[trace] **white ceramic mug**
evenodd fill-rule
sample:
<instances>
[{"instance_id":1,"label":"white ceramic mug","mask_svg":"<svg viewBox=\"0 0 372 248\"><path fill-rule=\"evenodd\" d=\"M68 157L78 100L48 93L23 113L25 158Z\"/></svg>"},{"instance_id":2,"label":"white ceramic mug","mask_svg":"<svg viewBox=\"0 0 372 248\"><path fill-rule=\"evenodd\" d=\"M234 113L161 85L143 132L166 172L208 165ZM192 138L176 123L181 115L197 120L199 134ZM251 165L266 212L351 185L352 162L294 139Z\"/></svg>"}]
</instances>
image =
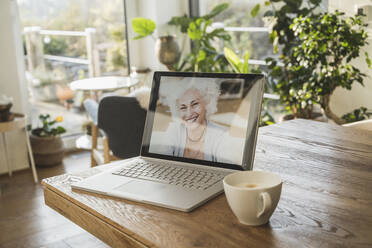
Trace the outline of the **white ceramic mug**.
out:
<instances>
[{"instance_id":1,"label":"white ceramic mug","mask_svg":"<svg viewBox=\"0 0 372 248\"><path fill-rule=\"evenodd\" d=\"M272 173L259 171L243 171L231 174L225 177L223 181L225 194L229 205L235 215L242 224L251 225L255 226L264 224L268 222L278 203L281 195L282 181L280 176Z\"/></svg>"}]
</instances>

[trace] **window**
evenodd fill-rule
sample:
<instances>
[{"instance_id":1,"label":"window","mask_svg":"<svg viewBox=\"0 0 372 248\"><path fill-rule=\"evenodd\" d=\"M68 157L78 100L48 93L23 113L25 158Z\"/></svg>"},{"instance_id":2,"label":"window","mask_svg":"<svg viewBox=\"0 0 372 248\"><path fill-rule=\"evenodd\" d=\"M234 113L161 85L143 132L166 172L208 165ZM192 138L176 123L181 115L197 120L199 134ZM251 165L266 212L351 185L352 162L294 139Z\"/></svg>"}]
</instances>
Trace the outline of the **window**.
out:
<instances>
[{"instance_id":1,"label":"window","mask_svg":"<svg viewBox=\"0 0 372 248\"><path fill-rule=\"evenodd\" d=\"M224 27L225 30L229 32L232 38L230 47L242 57L247 50L250 54L250 59L249 63L257 65L265 65L265 59L268 57L272 57L276 56L273 52L273 47L269 40L269 31L267 27L264 26L263 15L270 7L264 6L263 1L261 0L252 0L248 1L244 0L205 0L199 1L200 15L208 13L218 4L226 2L230 4L229 8L223 12L214 19L214 25L218 27ZM250 13L251 11L257 3L261 3L261 8L257 16L253 18ZM264 69L262 66L259 68Z\"/></svg>"},{"instance_id":2,"label":"window","mask_svg":"<svg viewBox=\"0 0 372 248\"><path fill-rule=\"evenodd\" d=\"M52 115L64 115L66 128L70 134L81 132L82 123L86 121L86 117L78 113L83 111L82 103L86 96L81 92L72 92L67 85L74 80L98 76L119 75L128 75L129 64L125 25L125 0L68 0L64 1L56 0L17 0L23 32L26 60L26 72L33 105L37 110L33 110L34 114L46 112ZM68 106L65 110L63 105Z\"/></svg>"},{"instance_id":3,"label":"window","mask_svg":"<svg viewBox=\"0 0 372 248\"><path fill-rule=\"evenodd\" d=\"M273 54L273 47L269 39L269 30L267 26L264 22L264 13L273 7L270 5L265 7L264 0L204 0L196 2L199 7L199 15L203 15L210 12L216 5L223 3L229 3L229 8L216 17L214 19L214 25L218 27L224 27L225 30L229 32L232 37L231 44L231 48L237 52L242 57L247 50L250 54L249 64L260 65L260 69L265 70L265 59L268 57L278 57L279 53ZM260 9L256 17L252 17L251 11L257 4L260 4ZM326 0L322 0L319 11L327 11L328 1ZM280 1L279 3L275 3L275 7L279 9L281 5ZM307 1L303 1L303 5L307 5ZM194 8L191 8L191 10L195 12ZM191 0L191 3L196 3L193 1Z\"/></svg>"},{"instance_id":4,"label":"window","mask_svg":"<svg viewBox=\"0 0 372 248\"><path fill-rule=\"evenodd\" d=\"M103 1L97 0L65 1L51 0L47 1L41 0L18 0L19 7L22 24L24 28L39 26L41 37L45 62L53 65L53 61L57 61L74 64L78 64L79 60L69 62L68 58L85 59L87 59L89 51L88 47L89 43L86 39L87 33L94 36L94 49L98 51L99 72L95 72L96 76L110 74L127 74L128 64L125 37L124 0L111 0ZM88 73L88 66L82 66L82 69ZM59 56L67 58L59 60ZM84 65L84 61L79 62Z\"/></svg>"},{"instance_id":5,"label":"window","mask_svg":"<svg viewBox=\"0 0 372 248\"><path fill-rule=\"evenodd\" d=\"M279 55L273 53L273 46L269 39L269 29L265 25L263 18L264 13L272 7L268 6L265 6L263 0L252 0L248 1L244 0L205 0L196 2L199 4L199 13L201 16L210 12L216 5L227 2L229 3L229 8L216 17L215 16L213 25L216 27L223 27L231 36L231 43L228 45L242 58L247 51L250 55L249 64L263 72L267 71L267 68L265 60L268 57L275 57ZM268 87L264 96L265 100L262 115L263 120L266 121L267 117L273 118L277 121L281 118L283 109L278 100L280 98L276 95L272 94L272 90ZM251 11L259 2L261 9L256 17L252 17ZM220 44L219 48L222 53L224 44Z\"/></svg>"},{"instance_id":6,"label":"window","mask_svg":"<svg viewBox=\"0 0 372 248\"><path fill-rule=\"evenodd\" d=\"M214 26L219 28L223 27L232 37L231 43L228 45L242 58L247 50L251 56L248 63L263 72L267 72L267 68L265 60L269 57L277 58L280 53L280 46L278 53L273 54L273 46L269 39L269 29L264 21L264 13L272 8L271 4L265 7L264 0L189 0L190 4L191 15L196 16L201 16L210 12L216 5L224 3L229 3L229 8L214 18ZM278 100L280 96L273 94L273 90L267 87L264 96L263 113L263 118L268 114L277 121L283 116L284 108ZM317 11L327 11L328 0L322 0L320 7ZM251 11L258 4L260 4L260 10L256 16L252 18ZM276 1L274 4L276 9L280 9L282 3ZM216 44L222 53L225 44ZM304 0L301 4L307 5L308 1Z\"/></svg>"}]
</instances>

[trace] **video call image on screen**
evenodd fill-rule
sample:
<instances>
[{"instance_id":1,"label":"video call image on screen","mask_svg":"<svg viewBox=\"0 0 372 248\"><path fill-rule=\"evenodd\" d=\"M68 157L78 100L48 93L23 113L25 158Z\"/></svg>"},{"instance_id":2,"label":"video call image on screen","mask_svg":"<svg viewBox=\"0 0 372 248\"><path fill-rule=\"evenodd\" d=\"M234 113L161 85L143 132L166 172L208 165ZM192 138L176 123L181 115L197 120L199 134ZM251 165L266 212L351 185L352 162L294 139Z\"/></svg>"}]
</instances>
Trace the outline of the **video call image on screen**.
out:
<instances>
[{"instance_id":1,"label":"video call image on screen","mask_svg":"<svg viewBox=\"0 0 372 248\"><path fill-rule=\"evenodd\" d=\"M149 152L151 153L231 164L242 165L243 153L245 142L251 102L253 95L251 89L252 85L244 79L230 78L217 78L179 77L163 76L160 81L159 94L156 106L152 131L149 147Z\"/></svg>"}]
</instances>

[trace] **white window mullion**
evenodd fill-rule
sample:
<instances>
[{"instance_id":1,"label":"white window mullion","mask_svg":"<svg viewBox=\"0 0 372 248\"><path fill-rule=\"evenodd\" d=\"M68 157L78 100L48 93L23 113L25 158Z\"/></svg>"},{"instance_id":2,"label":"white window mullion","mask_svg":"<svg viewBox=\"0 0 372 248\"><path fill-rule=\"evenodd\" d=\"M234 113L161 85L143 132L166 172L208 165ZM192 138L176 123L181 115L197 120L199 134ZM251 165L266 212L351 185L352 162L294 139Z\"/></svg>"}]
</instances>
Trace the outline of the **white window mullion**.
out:
<instances>
[{"instance_id":1,"label":"white window mullion","mask_svg":"<svg viewBox=\"0 0 372 248\"><path fill-rule=\"evenodd\" d=\"M269 33L269 28L265 27L224 27L225 32L226 31L233 32L262 32Z\"/></svg>"}]
</instances>

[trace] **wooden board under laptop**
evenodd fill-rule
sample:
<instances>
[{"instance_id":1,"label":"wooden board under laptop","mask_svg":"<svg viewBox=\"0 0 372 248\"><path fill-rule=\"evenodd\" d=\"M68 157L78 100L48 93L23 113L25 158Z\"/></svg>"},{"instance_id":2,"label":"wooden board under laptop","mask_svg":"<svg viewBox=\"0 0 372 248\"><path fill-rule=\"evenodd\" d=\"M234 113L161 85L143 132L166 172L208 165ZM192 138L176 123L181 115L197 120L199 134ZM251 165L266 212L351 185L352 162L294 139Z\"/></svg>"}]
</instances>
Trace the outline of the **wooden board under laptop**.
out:
<instances>
[{"instance_id":1,"label":"wooden board under laptop","mask_svg":"<svg viewBox=\"0 0 372 248\"><path fill-rule=\"evenodd\" d=\"M372 225L372 195L370 191L372 187L372 132L358 130L322 123L305 120L294 120L271 126L260 128L258 139L254 170L264 170L274 172L280 175L284 182L281 199L269 223L259 227L252 227L241 225L231 211L223 194L189 213L182 212L130 201L117 199L83 192L71 191L70 184L112 167L106 165L93 168L83 173L67 174L43 180L45 199L46 204L100 239L113 247L372 247L371 229Z\"/></svg>"}]
</instances>

